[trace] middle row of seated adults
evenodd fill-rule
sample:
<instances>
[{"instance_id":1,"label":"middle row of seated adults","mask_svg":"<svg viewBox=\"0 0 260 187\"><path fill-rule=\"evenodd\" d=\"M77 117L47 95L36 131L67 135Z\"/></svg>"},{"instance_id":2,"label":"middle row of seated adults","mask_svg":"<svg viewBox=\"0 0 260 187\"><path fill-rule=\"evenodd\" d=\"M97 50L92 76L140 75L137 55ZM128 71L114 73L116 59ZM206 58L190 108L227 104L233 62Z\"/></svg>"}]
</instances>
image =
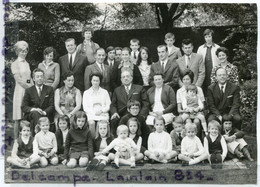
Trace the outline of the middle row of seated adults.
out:
<instances>
[{"instance_id":1,"label":"middle row of seated adults","mask_svg":"<svg viewBox=\"0 0 260 187\"><path fill-rule=\"evenodd\" d=\"M174 109L176 105L176 100L174 92L171 87L163 84L163 76L160 72L154 75L155 86L151 88L146 92L143 86L132 84L133 75L131 69L125 68L121 75L122 85L116 88L112 97L112 102L110 105L110 98L108 92L98 86L102 79L102 74L95 74L91 77L92 87L84 92L83 101L83 108L88 117L89 127L93 135L95 132L95 121L104 120L102 119L108 120L109 116L108 112L110 109L111 117L111 130L114 135L120 119L128 113L127 104L129 100L137 100L141 105L140 116L146 117L149 113L153 118L161 115L168 121L169 117L171 122L173 118ZM53 89L49 86L43 85L44 73L41 69L35 69L33 72L33 79L36 85L26 89L24 99L22 105L22 109L25 114L26 119L31 122L31 129L33 134L38 117L47 115L49 119L52 119L54 109L53 105ZM221 116L227 113L232 114L235 119L241 121L239 114L239 90L236 85L226 81L226 70L222 68L217 69L217 77L218 83L210 86L209 89L209 107L211 114L210 119L217 118L221 121ZM192 71L188 71L188 73L182 77L183 82L187 85L192 81L193 77ZM177 99L179 112L181 115L182 101L183 97L178 98L180 88L177 92ZM69 74L64 80L65 84L70 79L70 87L73 88L73 75ZM226 94L218 93L219 97L215 95L219 89L219 84L226 86L224 92ZM66 92L72 97L67 100L76 99L76 94L75 93ZM73 108L73 104L67 103L67 106ZM75 102L71 102L75 104L73 111L77 111ZM78 89L77 92L81 101L81 95ZM66 107L66 103L59 106ZM204 100L203 94L202 95L200 100ZM61 96L60 94L56 94L57 98ZM202 106L200 110L204 110ZM239 123L235 123L235 125L239 125ZM60 91L57 89L56 93ZM54 101L56 105L58 102ZM202 91L197 92L202 93Z\"/></svg>"}]
</instances>

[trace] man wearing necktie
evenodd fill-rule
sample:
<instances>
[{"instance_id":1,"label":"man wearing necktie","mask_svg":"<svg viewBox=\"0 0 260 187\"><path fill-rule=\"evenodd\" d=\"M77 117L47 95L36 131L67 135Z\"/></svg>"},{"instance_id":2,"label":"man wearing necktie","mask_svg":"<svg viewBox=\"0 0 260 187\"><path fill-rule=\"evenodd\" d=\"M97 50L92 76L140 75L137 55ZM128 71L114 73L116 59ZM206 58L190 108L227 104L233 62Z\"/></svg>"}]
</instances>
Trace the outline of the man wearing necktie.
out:
<instances>
[{"instance_id":1,"label":"man wearing necktie","mask_svg":"<svg viewBox=\"0 0 260 187\"><path fill-rule=\"evenodd\" d=\"M178 88L179 88L178 83L179 75L179 71L178 66L175 60L173 61L169 60L168 57L168 53L166 45L161 45L157 47L157 51L159 59L159 61L151 65L150 78L152 81L156 72L162 72L164 80L164 84L167 85L171 86L175 92L175 94ZM153 80L152 83L153 84L154 84Z\"/></svg>"},{"instance_id":2,"label":"man wearing necktie","mask_svg":"<svg viewBox=\"0 0 260 187\"><path fill-rule=\"evenodd\" d=\"M177 59L177 63L179 68L180 73L184 75L185 71L190 70L194 73L194 79L193 84L195 84L197 86L201 87L204 81L205 77L205 63L203 60L202 55L195 53L193 53L193 42L189 39L184 39L182 42L182 49L184 53L185 54L181 57ZM183 85L182 81L179 78L179 86L182 87Z\"/></svg>"},{"instance_id":3,"label":"man wearing necktie","mask_svg":"<svg viewBox=\"0 0 260 187\"><path fill-rule=\"evenodd\" d=\"M106 64L104 64L104 63L106 56L105 50L102 48L98 48L95 54L96 62L86 67L84 75L85 89L86 90L90 88L91 86L90 76L94 73L101 73L103 77L102 81L100 84L101 87L107 90L111 95L111 75L111 71L110 67Z\"/></svg>"},{"instance_id":4,"label":"man wearing necktie","mask_svg":"<svg viewBox=\"0 0 260 187\"><path fill-rule=\"evenodd\" d=\"M208 87L208 96L209 114L208 121L215 120L222 122L222 117L225 113L226 114L232 115L233 119L233 124L234 124L236 128L241 129L241 120L242 120L239 112L240 104L240 90L238 86L228 81L227 80L227 73L225 69L221 67L219 67L216 71L216 76L217 82L212 84Z\"/></svg>"},{"instance_id":5,"label":"man wearing necktie","mask_svg":"<svg viewBox=\"0 0 260 187\"><path fill-rule=\"evenodd\" d=\"M65 46L68 53L65 55L59 58L60 72L61 72L60 76L60 80L62 80L62 77L65 72L69 72L69 71L73 72L74 76L74 86L80 90L82 93L84 90L84 79L83 79L86 66L89 64L86 56L83 56L79 53L77 53L75 39L71 38L70 38L65 41ZM63 86L63 81L60 81L60 86Z\"/></svg>"},{"instance_id":6,"label":"man wearing necktie","mask_svg":"<svg viewBox=\"0 0 260 187\"><path fill-rule=\"evenodd\" d=\"M31 126L31 132L34 137L35 134L35 127L38 122L39 118L43 116L47 116L51 122L53 121L54 105L54 92L52 87L43 84L44 78L44 74L43 70L36 68L33 72L33 79L35 83L35 85L31 87L26 89L22 104L22 110L24 113L24 119L30 122ZM55 133L55 125L51 125L50 130Z\"/></svg>"},{"instance_id":7,"label":"man wearing necktie","mask_svg":"<svg viewBox=\"0 0 260 187\"><path fill-rule=\"evenodd\" d=\"M132 82L133 80L133 73L132 71L129 67L128 69L124 69L121 74L121 79L122 85L118 87L114 90L110 107L111 119L110 128L111 126L111 131L114 136L116 136L116 130L119 123L121 117L122 117L128 113L127 109L127 105L128 101L133 100L139 101L141 105L140 113L141 117L142 115L145 119L149 111L148 106L149 108L149 104L146 91L145 90L142 86L133 84Z\"/></svg>"}]
</instances>

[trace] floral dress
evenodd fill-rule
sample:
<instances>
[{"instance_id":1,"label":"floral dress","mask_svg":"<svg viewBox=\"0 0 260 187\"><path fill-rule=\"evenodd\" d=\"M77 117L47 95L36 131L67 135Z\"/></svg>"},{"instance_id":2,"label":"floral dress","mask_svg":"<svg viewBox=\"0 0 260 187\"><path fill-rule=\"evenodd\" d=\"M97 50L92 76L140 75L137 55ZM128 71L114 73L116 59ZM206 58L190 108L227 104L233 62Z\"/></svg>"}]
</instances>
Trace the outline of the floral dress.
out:
<instances>
[{"instance_id":1,"label":"floral dress","mask_svg":"<svg viewBox=\"0 0 260 187\"><path fill-rule=\"evenodd\" d=\"M228 62L225 68L225 69L227 72L227 80L237 85L239 84L238 75L238 68L234 65ZM215 72L217 68L222 67L220 63L219 65L215 66L212 70L211 77L211 84L214 83L218 82L217 81L216 77Z\"/></svg>"}]
</instances>

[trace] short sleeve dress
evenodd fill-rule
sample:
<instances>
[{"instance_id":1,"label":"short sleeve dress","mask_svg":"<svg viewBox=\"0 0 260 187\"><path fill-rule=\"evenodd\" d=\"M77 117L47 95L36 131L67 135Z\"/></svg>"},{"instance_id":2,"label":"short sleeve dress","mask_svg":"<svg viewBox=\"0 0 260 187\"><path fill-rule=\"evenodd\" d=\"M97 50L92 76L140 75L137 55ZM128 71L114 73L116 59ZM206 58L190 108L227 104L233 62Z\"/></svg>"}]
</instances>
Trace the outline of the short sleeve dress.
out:
<instances>
[{"instance_id":1,"label":"short sleeve dress","mask_svg":"<svg viewBox=\"0 0 260 187\"><path fill-rule=\"evenodd\" d=\"M29 85L27 86L29 87L33 85L33 83L31 77L31 71L29 65L30 64L26 61L18 58L18 59L11 64L11 70L13 75L19 76L19 80L18 81L15 77L15 86L13 98L13 120L18 120L22 119L22 112L21 108L23 97L24 97L25 89L20 83Z\"/></svg>"}]
</instances>

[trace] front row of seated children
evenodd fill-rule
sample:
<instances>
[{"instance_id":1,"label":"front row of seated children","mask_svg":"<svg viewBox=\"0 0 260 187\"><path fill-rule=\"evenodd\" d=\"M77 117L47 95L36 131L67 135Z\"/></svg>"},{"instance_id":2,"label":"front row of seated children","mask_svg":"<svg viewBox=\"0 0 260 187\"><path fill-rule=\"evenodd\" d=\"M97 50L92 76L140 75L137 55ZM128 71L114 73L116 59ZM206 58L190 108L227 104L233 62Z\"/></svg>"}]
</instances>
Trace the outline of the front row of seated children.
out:
<instances>
[{"instance_id":1,"label":"front row of seated children","mask_svg":"<svg viewBox=\"0 0 260 187\"><path fill-rule=\"evenodd\" d=\"M213 168L221 168L228 151L240 158L245 156L248 160L253 161L247 148L247 145L243 138L244 133L232 127L232 116L228 115L223 115L223 127L222 131L223 137L220 133L220 123L214 120L210 121L208 125L208 130L209 134L204 138L204 148L199 138L196 135L196 125L190 122L186 123L184 128L183 123L182 116L177 116L174 120L173 124L174 130L169 134L164 131L165 127L165 123L163 117L155 117L154 122L155 132L150 133L148 140L148 149L142 146L142 141L139 122L136 117L131 117L128 121L126 125L118 125L117 132L118 137L114 139L110 135L110 129L108 121L99 121L97 124L96 136L93 142L92 137L87 125L87 117L83 111L79 111L75 115L70 129L70 119L66 116L60 116L58 119L58 129L56 134L49 131L49 121L47 117L43 117L39 119L40 132L37 133L34 140L30 134L30 124L26 121L21 121L21 129L19 138L14 143L11 156L7 158L7 162L13 165L23 168L29 168L38 163L41 167L45 167L49 164L56 165L59 163L66 165L70 168L74 168L77 164L82 167L87 167L87 170L103 170L108 162L113 161L115 168L119 168L120 164L128 165L135 168L136 162L140 162L145 158L150 159L152 163L155 161L165 163L172 161L181 160L183 166L196 164L207 159Z\"/></svg>"}]
</instances>

